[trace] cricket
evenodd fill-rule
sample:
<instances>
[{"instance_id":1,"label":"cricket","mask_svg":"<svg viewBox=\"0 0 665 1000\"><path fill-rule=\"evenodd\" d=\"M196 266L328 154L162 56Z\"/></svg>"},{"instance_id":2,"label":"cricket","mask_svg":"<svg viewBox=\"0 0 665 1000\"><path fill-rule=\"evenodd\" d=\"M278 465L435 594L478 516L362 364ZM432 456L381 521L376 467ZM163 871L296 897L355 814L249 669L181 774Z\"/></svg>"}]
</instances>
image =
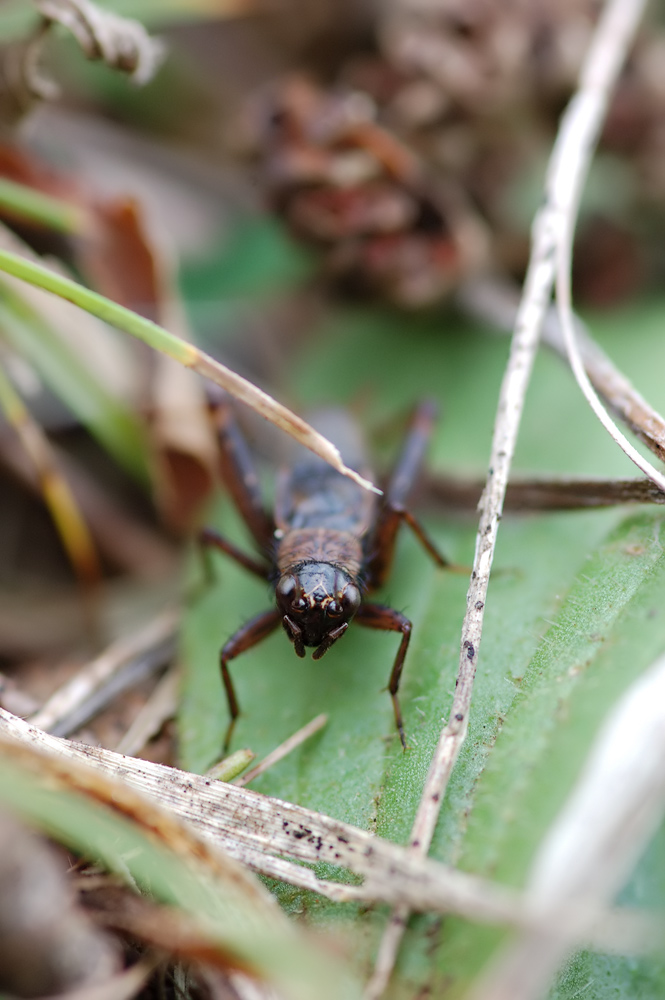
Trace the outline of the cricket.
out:
<instances>
[{"instance_id":1,"label":"cricket","mask_svg":"<svg viewBox=\"0 0 665 1000\"><path fill-rule=\"evenodd\" d=\"M369 629L398 632L401 637L388 682L397 729L404 750L407 746L398 692L413 625L402 612L367 599L384 584L391 570L398 530L406 522L437 566L458 569L444 557L407 505L419 475L436 416L436 405L429 400L418 404L411 418L401 451L381 497L365 490L301 446L293 446L293 459L278 472L274 516L266 512L252 455L236 421L230 401L226 397L216 406L223 480L231 498L253 537L259 556L250 555L210 527L199 533L200 545L222 552L274 587L275 606L251 618L226 641L220 652L220 666L230 717L223 748L227 751L240 710L229 668L232 660L255 646L281 625L298 657L304 657L307 646L313 648L313 659L318 660L346 633L352 621ZM358 426L349 413L341 408L328 408L309 415L310 423L338 447L345 464L371 479L365 444Z\"/></svg>"}]
</instances>

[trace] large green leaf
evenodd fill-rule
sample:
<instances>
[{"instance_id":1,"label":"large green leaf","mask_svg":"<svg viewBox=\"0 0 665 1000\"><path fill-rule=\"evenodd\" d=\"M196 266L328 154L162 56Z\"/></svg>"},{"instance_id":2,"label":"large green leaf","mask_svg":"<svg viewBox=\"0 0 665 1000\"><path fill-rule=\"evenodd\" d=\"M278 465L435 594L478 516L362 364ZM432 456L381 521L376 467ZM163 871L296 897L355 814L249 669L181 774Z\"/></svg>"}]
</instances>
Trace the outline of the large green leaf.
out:
<instances>
[{"instance_id":1,"label":"large green leaf","mask_svg":"<svg viewBox=\"0 0 665 1000\"><path fill-rule=\"evenodd\" d=\"M435 856L518 885L523 883L537 844L573 782L600 722L617 697L665 647L665 564L660 543L661 511L617 511L556 513L504 518L491 585L468 739L453 774L434 843ZM314 807L403 843L407 838L440 724L449 709L456 670L467 580L433 568L413 538L404 537L383 599L408 613L415 626L403 680L402 699L410 750L401 752L385 687L397 638L354 629L320 662L298 661L280 633L231 664L243 712L234 742L262 754L321 710L331 714L328 728L255 784L259 790ZM305 403L362 400L363 421L374 426L426 394L436 396L445 410L430 451L433 464L448 471L483 471L508 342L486 336L451 316L414 320L386 313L356 312L334 316L294 367L290 390ZM203 769L218 752L227 717L217 667L219 647L241 622L270 603L266 588L220 557L217 584L190 611L182 643L188 673L180 727L185 766ZM520 471L631 476L631 466L605 435L559 360L543 355L536 365L515 464ZM428 988L437 996L460 996L502 936L466 922L422 917L413 920L389 996L409 998ZM593 323L603 343L657 407L665 408L663 387L665 302L657 302L619 318ZM659 963L589 956L570 966L557 989L562 999L609 969L621 996L639 996L638 981L665 992ZM359 961L369 962L385 917L357 913L288 889L280 893L286 905L324 923L343 920L353 930ZM459 563L471 561L475 529L474 519L432 519L430 525L443 549ZM247 537L224 503L212 519L235 539ZM662 856L650 855L650 879L665 880ZM584 996L605 997L589 986Z\"/></svg>"}]
</instances>

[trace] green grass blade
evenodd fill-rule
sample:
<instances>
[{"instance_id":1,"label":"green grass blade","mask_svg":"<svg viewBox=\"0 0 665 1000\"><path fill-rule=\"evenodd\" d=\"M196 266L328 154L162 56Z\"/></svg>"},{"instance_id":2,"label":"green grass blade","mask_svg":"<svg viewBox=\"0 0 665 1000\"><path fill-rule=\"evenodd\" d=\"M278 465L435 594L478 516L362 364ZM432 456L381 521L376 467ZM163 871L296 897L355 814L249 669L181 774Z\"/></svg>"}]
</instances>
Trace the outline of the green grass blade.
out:
<instances>
[{"instance_id":1,"label":"green grass blade","mask_svg":"<svg viewBox=\"0 0 665 1000\"><path fill-rule=\"evenodd\" d=\"M130 409L105 389L102 376L91 371L47 323L16 293L5 282L0 282L0 331L13 347L30 361L49 386L128 473L146 483L148 478L146 445L142 427Z\"/></svg>"},{"instance_id":2,"label":"green grass blade","mask_svg":"<svg viewBox=\"0 0 665 1000\"><path fill-rule=\"evenodd\" d=\"M45 226L59 232L70 234L80 233L85 226L86 215L83 209L65 200L44 193L26 185L4 178L0 178L0 208L22 219Z\"/></svg>"},{"instance_id":3,"label":"green grass blade","mask_svg":"<svg viewBox=\"0 0 665 1000\"><path fill-rule=\"evenodd\" d=\"M335 1000L339 997L358 998L359 991L340 962L335 964L278 916L268 902L263 902L256 892L249 892L233 872L223 875L218 865L214 871L203 863L196 864L149 837L141 826L90 797L55 787L15 760L4 759L0 765L0 801L23 819L85 857L101 861L107 867L125 876L129 873L140 887L162 902L180 907L192 916L200 927L241 963L278 985L287 996L303 1000L316 996L326 1000Z\"/></svg>"},{"instance_id":4,"label":"green grass blade","mask_svg":"<svg viewBox=\"0 0 665 1000\"><path fill-rule=\"evenodd\" d=\"M128 309L41 265L11 252L0 250L0 270L63 298L116 327L128 333L201 375L209 378L316 453L335 468L369 490L378 491L355 471L344 466L336 449L321 435L306 424L301 418L250 382L190 343L175 336L153 322Z\"/></svg>"}]
</instances>

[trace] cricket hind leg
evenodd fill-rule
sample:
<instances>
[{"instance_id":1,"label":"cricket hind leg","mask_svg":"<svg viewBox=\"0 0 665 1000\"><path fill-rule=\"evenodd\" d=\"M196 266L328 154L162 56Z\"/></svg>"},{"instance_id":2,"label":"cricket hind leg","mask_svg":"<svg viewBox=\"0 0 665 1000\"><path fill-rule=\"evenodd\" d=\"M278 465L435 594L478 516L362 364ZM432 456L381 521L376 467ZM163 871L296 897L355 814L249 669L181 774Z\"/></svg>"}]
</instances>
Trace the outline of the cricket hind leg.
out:
<instances>
[{"instance_id":1,"label":"cricket hind leg","mask_svg":"<svg viewBox=\"0 0 665 1000\"><path fill-rule=\"evenodd\" d=\"M386 580L393 562L397 533L402 522L407 523L430 556L439 566L457 570L462 569L443 556L434 542L417 519L407 508L408 498L416 482L422 466L426 449L432 433L437 413L437 406L432 400L425 400L417 407L411 421L406 439L385 491L385 498L371 541L371 548L366 571L366 579L368 590L378 589Z\"/></svg>"},{"instance_id":2,"label":"cricket hind leg","mask_svg":"<svg viewBox=\"0 0 665 1000\"><path fill-rule=\"evenodd\" d=\"M219 445L219 460L221 477L235 506L261 552L268 554L271 550L273 544L275 527L273 518L265 510L261 494L258 475L247 443L237 424L230 399L227 393L222 392L213 405L213 410Z\"/></svg>"},{"instance_id":3,"label":"cricket hind leg","mask_svg":"<svg viewBox=\"0 0 665 1000\"><path fill-rule=\"evenodd\" d=\"M227 700L230 718L223 745L223 753L227 752L240 710L235 690L228 667L229 662L242 653L252 648L272 633L281 621L281 616L277 609L271 609L255 616L238 629L225 644L220 653L220 667Z\"/></svg>"},{"instance_id":4,"label":"cricket hind leg","mask_svg":"<svg viewBox=\"0 0 665 1000\"><path fill-rule=\"evenodd\" d=\"M370 603L366 603L361 606L354 619L360 625L365 627L379 630L401 632L402 638L392 668L388 685L388 689L392 700L396 725L403 749L407 750L407 746L398 692L401 676L412 630L412 623L406 616L394 609L386 606Z\"/></svg>"},{"instance_id":5,"label":"cricket hind leg","mask_svg":"<svg viewBox=\"0 0 665 1000\"><path fill-rule=\"evenodd\" d=\"M264 580L269 579L271 570L267 557L273 543L274 523L263 508L258 478L248 447L236 423L228 395L222 391L212 405L219 439L220 471L226 487L234 504L265 558L259 559L245 553L231 541L211 528L205 528L198 533L199 550L202 556L204 576L203 587L214 582L214 573L208 554L209 548L215 548L227 555L248 571Z\"/></svg>"},{"instance_id":6,"label":"cricket hind leg","mask_svg":"<svg viewBox=\"0 0 665 1000\"><path fill-rule=\"evenodd\" d=\"M271 568L269 564L249 555L239 548L235 544L212 528L205 528L200 531L197 538L204 564L204 572L206 583L214 582L214 575L210 564L207 558L207 554L210 548L214 548L230 557L245 569L264 580L269 580L271 572Z\"/></svg>"}]
</instances>

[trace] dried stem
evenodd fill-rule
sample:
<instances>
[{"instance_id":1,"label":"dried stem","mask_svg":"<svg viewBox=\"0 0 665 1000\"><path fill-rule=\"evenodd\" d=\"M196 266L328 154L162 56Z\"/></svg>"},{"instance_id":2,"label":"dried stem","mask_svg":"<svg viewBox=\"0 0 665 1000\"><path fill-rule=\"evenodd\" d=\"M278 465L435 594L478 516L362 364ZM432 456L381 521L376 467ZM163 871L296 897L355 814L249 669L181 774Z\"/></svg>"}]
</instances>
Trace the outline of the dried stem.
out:
<instances>
[{"instance_id":1,"label":"dried stem","mask_svg":"<svg viewBox=\"0 0 665 1000\"><path fill-rule=\"evenodd\" d=\"M598 418L610 435L628 456L661 490L665 489L665 476L641 455L618 428L598 398L586 373L577 341L572 306L571 274L573 238L579 203L588 168L606 111L610 92L604 84L607 78L617 77L626 49L618 51L613 46L601 44L597 35L593 40L589 58L582 71L579 89L563 118L551 160L548 181L551 202L556 213L557 234L556 249L556 298L559 320L570 365L581 390ZM638 1L633 3L614 3L608 7L605 19L607 37L629 42L640 17L644 4Z\"/></svg>"},{"instance_id":2,"label":"dried stem","mask_svg":"<svg viewBox=\"0 0 665 1000\"><path fill-rule=\"evenodd\" d=\"M609 0L603 11L580 75L580 88L564 115L550 162L545 200L534 221L530 258L496 416L487 482L480 504L481 513L473 569L467 597L467 608L462 628L459 670L450 715L440 735L411 834L411 849L424 855L429 849L447 784L468 728L468 718L478 657L487 591L499 523L528 383L552 289L561 234L561 202L562 174L575 176L570 188L577 193L585 176L610 94L630 44L643 6L630 0ZM391 974L408 917L408 909L404 906L395 909L379 949L375 970L366 990L366 1000L376 1000L384 991ZM569 208L574 211L577 202L569 200Z\"/></svg>"},{"instance_id":3,"label":"dried stem","mask_svg":"<svg viewBox=\"0 0 665 1000\"><path fill-rule=\"evenodd\" d=\"M665 504L665 494L648 479L616 480L570 478L512 479L507 488L503 511L566 510L613 507L620 504ZM478 480L437 475L426 478L419 491L419 500L421 504L432 508L444 506L461 510L475 510L482 494L484 483Z\"/></svg>"}]
</instances>

